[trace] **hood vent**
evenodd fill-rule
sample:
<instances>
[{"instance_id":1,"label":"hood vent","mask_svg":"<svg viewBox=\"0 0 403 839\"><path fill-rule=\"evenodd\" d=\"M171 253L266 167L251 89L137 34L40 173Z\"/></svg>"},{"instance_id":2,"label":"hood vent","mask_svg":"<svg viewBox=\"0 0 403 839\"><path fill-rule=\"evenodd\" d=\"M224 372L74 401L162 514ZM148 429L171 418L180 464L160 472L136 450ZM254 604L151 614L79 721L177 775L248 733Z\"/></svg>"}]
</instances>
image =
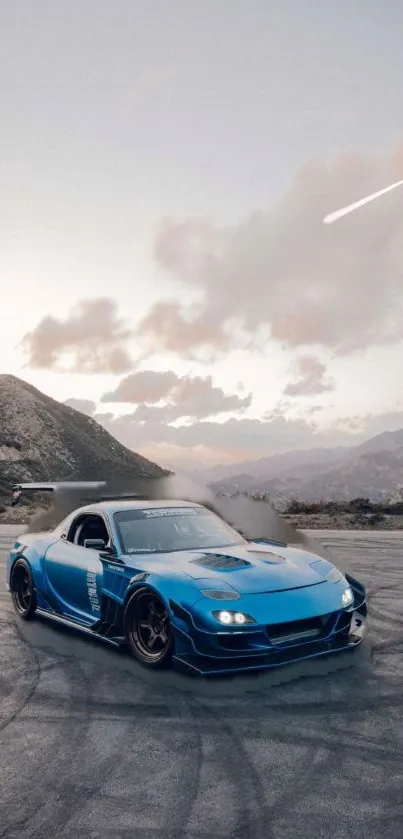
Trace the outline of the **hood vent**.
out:
<instances>
[{"instance_id":1,"label":"hood vent","mask_svg":"<svg viewBox=\"0 0 403 839\"><path fill-rule=\"evenodd\" d=\"M236 570L245 567L249 567L250 563L243 559L223 554L212 554L208 553L202 558L197 560L193 560L193 564L212 570L227 571Z\"/></svg>"},{"instance_id":2,"label":"hood vent","mask_svg":"<svg viewBox=\"0 0 403 839\"><path fill-rule=\"evenodd\" d=\"M251 541L255 544L261 544L271 546L283 547L287 547L287 543L285 542L272 539L262 538L256 538L252 540Z\"/></svg>"},{"instance_id":3,"label":"hood vent","mask_svg":"<svg viewBox=\"0 0 403 839\"><path fill-rule=\"evenodd\" d=\"M265 563L269 565L280 564L286 562L285 557L273 552L269 551L266 549L258 550L260 549L255 549L247 551L258 560Z\"/></svg>"}]
</instances>

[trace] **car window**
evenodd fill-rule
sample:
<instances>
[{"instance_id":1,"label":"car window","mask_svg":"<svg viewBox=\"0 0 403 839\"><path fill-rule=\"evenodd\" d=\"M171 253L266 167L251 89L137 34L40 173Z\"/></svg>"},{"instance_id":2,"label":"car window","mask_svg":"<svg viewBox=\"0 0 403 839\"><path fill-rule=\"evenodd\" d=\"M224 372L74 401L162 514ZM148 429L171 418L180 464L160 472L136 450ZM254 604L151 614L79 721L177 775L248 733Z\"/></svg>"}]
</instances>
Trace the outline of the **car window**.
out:
<instances>
[{"instance_id":1,"label":"car window","mask_svg":"<svg viewBox=\"0 0 403 839\"><path fill-rule=\"evenodd\" d=\"M70 527L67 537L67 541L82 547L86 539L103 539L106 546L110 541L108 531L102 516L94 514L86 513L78 516L74 519Z\"/></svg>"},{"instance_id":2,"label":"car window","mask_svg":"<svg viewBox=\"0 0 403 839\"><path fill-rule=\"evenodd\" d=\"M185 508L152 508L141 510L132 510L116 513L114 517L117 530L125 553L153 553L214 548L240 544L244 544L242 537L228 525L217 516L205 509L201 508L183 507Z\"/></svg>"}]
</instances>

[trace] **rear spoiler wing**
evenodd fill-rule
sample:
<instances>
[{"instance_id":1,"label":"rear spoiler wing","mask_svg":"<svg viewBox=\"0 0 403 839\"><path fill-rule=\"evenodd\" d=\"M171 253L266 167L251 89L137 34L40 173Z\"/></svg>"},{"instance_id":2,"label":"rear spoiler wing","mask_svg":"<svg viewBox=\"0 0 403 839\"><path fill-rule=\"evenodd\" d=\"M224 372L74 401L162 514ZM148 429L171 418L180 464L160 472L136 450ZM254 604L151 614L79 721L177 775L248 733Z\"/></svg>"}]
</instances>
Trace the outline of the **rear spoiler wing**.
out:
<instances>
[{"instance_id":1,"label":"rear spoiler wing","mask_svg":"<svg viewBox=\"0 0 403 839\"><path fill-rule=\"evenodd\" d=\"M25 483L15 484L13 488L11 504L12 507L16 506L19 502L23 494L28 493L41 493L61 491L84 490L99 489L106 486L106 482L62 482L44 483L35 482L31 483Z\"/></svg>"},{"instance_id":2,"label":"rear spoiler wing","mask_svg":"<svg viewBox=\"0 0 403 839\"><path fill-rule=\"evenodd\" d=\"M54 528L67 516L78 508L103 501L144 499L149 496L144 493L143 479L136 479L134 491L130 491L132 486L119 481L108 482L104 481L72 482L35 482L14 484L12 491L11 507L15 507L25 495L50 493L52 498L50 508L45 511L41 511L31 517L29 521L30 533ZM139 486L143 492L135 492Z\"/></svg>"}]
</instances>

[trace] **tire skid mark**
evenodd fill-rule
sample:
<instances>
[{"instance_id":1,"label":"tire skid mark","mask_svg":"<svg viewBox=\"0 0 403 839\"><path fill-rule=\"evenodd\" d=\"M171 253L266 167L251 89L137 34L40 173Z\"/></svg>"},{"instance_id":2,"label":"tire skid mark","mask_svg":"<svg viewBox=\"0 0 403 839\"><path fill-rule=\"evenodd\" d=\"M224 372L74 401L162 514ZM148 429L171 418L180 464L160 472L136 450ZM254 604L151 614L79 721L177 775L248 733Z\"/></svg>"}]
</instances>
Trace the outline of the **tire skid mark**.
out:
<instances>
[{"instance_id":1,"label":"tire skid mark","mask_svg":"<svg viewBox=\"0 0 403 839\"><path fill-rule=\"evenodd\" d=\"M41 675L41 671L39 657L35 650L24 640L16 626L14 630L16 636L23 646L24 650L29 655L31 666L33 663L32 672L32 681L26 693L18 703L14 709L0 724L0 732L2 732L17 719L17 717L21 714L33 697L38 686Z\"/></svg>"},{"instance_id":2,"label":"tire skid mark","mask_svg":"<svg viewBox=\"0 0 403 839\"><path fill-rule=\"evenodd\" d=\"M403 754L400 745L387 747L365 739L354 738L350 731L345 740L341 739L346 736L343 730L333 731L331 741L325 739L326 733L321 730L313 733L301 733L300 727L293 729L269 731L267 736L271 743L292 746L298 745L313 750L323 750L334 753L339 761L341 755L343 760L350 756L354 758L359 757L363 763L371 763L375 765L383 765L386 761L394 763L395 767L400 766L403 770ZM258 739L262 734L261 729L248 727L248 737Z\"/></svg>"},{"instance_id":3,"label":"tire skid mark","mask_svg":"<svg viewBox=\"0 0 403 839\"><path fill-rule=\"evenodd\" d=\"M160 737L164 747L170 751L174 750L178 757L175 769L175 786L170 785L170 796L164 800L164 824L167 826L163 835L168 839L186 839L189 823L191 822L193 810L199 796L200 784L203 762L202 740L197 721L194 715L194 709L186 696L172 696L168 694L165 704L159 706L159 714L150 718L157 723L162 721L165 727L161 732L161 725L156 726L156 738ZM147 704L142 704L140 714L149 722L148 708ZM137 717L139 711L139 705L137 701L133 708ZM143 836L143 830L136 827L136 836ZM144 836L148 835L148 829L144 829Z\"/></svg>"},{"instance_id":4,"label":"tire skid mark","mask_svg":"<svg viewBox=\"0 0 403 839\"><path fill-rule=\"evenodd\" d=\"M30 824L32 820L43 806L40 801L28 806L28 812L24 814L21 818L16 820L12 823L8 824L4 829L0 831L0 839L11 839L12 836L20 837L22 835L21 831Z\"/></svg>"},{"instance_id":5,"label":"tire skid mark","mask_svg":"<svg viewBox=\"0 0 403 839\"><path fill-rule=\"evenodd\" d=\"M286 816L289 817L290 813L295 812L306 797L311 795L314 789L317 794L324 782L324 779L329 777L336 765L336 756L325 747L320 746L316 746L308 756L309 764L303 768L298 778L293 780L292 787L285 790L272 807L270 811L270 832L267 839L276 839L275 825Z\"/></svg>"},{"instance_id":6,"label":"tire skid mark","mask_svg":"<svg viewBox=\"0 0 403 839\"><path fill-rule=\"evenodd\" d=\"M172 834L174 839L186 839L187 835L188 827L191 822L194 809L199 797L204 757L203 759L202 736L199 728L197 715L195 712L194 704L189 697L184 698L184 710L188 715L189 723L192 727L193 738L191 742L191 747L194 752L194 762L191 763L192 768L184 784L182 779L181 789L178 791L179 807L176 832Z\"/></svg>"},{"instance_id":7,"label":"tire skid mark","mask_svg":"<svg viewBox=\"0 0 403 839\"><path fill-rule=\"evenodd\" d=\"M130 704L130 714L118 715L119 704L106 703L106 708L113 711L110 717L107 712L101 719L104 724L110 723L119 725L120 729L114 736L113 748L111 752L96 761L96 779L93 775L94 763L88 761L89 744L88 737L81 742L80 747L72 762L58 780L57 786L60 802L57 808L47 820L43 820L33 836L39 839L56 829L58 835L62 835L70 821L85 815L85 811L91 808L91 802L102 792L102 798L105 785L116 776L117 771L123 772L135 782L138 767L132 763L136 755L127 751L127 743L136 736L136 727L141 724L142 717L147 722L147 707L145 703L140 709L135 702ZM197 758L189 773L189 765L179 773L169 799L164 800L165 812L165 823L170 825L169 831L164 834L175 839L183 835L195 800L198 794L200 769ZM81 718L77 714L84 714L87 721L92 725L96 721L92 712L93 697L98 691L100 679L93 675L87 680L88 694L80 701L73 704L71 709L74 721ZM160 707L160 717L169 722L171 714L170 707L166 704ZM188 750L194 751L195 739L193 735L189 740ZM133 804L133 795L127 799L127 804ZM81 833L82 822L77 832ZM88 770L82 768L88 764ZM86 705L89 713L85 714ZM192 730L189 724L188 731Z\"/></svg>"},{"instance_id":8,"label":"tire skid mark","mask_svg":"<svg viewBox=\"0 0 403 839\"><path fill-rule=\"evenodd\" d=\"M216 707L215 712L216 724L220 726L220 731L225 731L236 755L243 768L244 772L229 773L230 780L237 783L242 791L244 799L239 821L236 827L238 831L243 831L245 835L267 839L276 839L275 825L284 813L297 808L298 803L312 790L312 784L317 783L317 778L322 778L324 771L329 772L337 762L337 755L329 751L328 746L313 737L309 743L305 742L301 744L298 737L289 740L289 745L306 746L306 754L298 761L291 780L288 777L286 786L271 805L266 802L266 784L270 785L270 776L262 777L251 758L244 742L250 738L251 730L243 728L236 733L232 725L224 720L225 711L220 713ZM254 731L253 739L270 745L276 741L276 736L271 731L268 736L261 728ZM245 808L249 818L245 821ZM272 766L270 771L275 771L276 767ZM272 716L270 720L272 726L274 721ZM228 772L227 762L225 765Z\"/></svg>"},{"instance_id":9,"label":"tire skid mark","mask_svg":"<svg viewBox=\"0 0 403 839\"><path fill-rule=\"evenodd\" d=\"M203 703L194 698L195 705L199 708L200 717L205 720L206 728L210 733L214 731L217 742L217 754L215 764L223 771L236 795L235 803L237 814L237 822L232 835L239 835L252 836L256 839L270 839L267 829L268 825L269 809L266 802L264 785L263 780L250 757L241 737L228 722L224 716L225 712L214 710L214 712Z\"/></svg>"},{"instance_id":10,"label":"tire skid mark","mask_svg":"<svg viewBox=\"0 0 403 839\"><path fill-rule=\"evenodd\" d=\"M47 773L46 782L43 786L46 797L53 793L53 800L50 817L43 816L39 827L32 836L41 836L48 835L47 826L50 822L51 831L58 831L63 822L64 817L60 818L60 812L64 813L64 803L70 786L69 779L87 746L87 736L90 724L90 716L89 687L85 679L76 677L82 677L80 667L75 661L66 661L63 667L63 672L68 681L67 713L56 725L56 731L59 735L62 745L54 744ZM85 693L85 701L79 715L71 713L77 691L83 689ZM69 807L71 815L78 803L70 801ZM42 696L43 708L48 709L47 696ZM48 724L52 725L52 720L47 719Z\"/></svg>"},{"instance_id":11,"label":"tire skid mark","mask_svg":"<svg viewBox=\"0 0 403 839\"><path fill-rule=\"evenodd\" d=\"M372 710L377 706L384 708L401 708L401 695L398 691L372 696L360 696L358 686L352 690L351 698L342 697L335 699L302 702L298 701L287 703L274 701L266 704L260 694L253 694L247 702L232 706L229 711L232 719L253 722L263 722L267 720L267 714L271 712L282 713L284 717L303 716L327 716L333 714L343 716L348 713L364 710ZM134 707L128 703L120 703L100 702L95 700L91 715L93 721L120 721L125 718L132 719L134 711L137 717L143 714L158 721L166 719L167 709L158 704L136 703ZM183 713L178 714L177 698L175 698L176 707L172 709L171 720L172 724L191 728L194 724L193 719L184 717ZM72 716L82 713L86 703L81 699L73 699L69 707ZM67 704L57 698L49 698L49 708L62 708ZM43 720L44 724L64 719L64 713L62 717L54 716L49 720ZM388 649L385 643L374 648L376 652ZM206 722L205 731L211 731L211 724ZM251 706L251 701L259 701L259 706ZM23 720L33 719L28 715L24 715ZM199 730L203 731L200 719L198 722ZM45 700L47 695L43 694L39 698ZM397 643L403 643L403 639L399 638ZM287 688L288 684L278 686ZM43 721L37 720L39 725Z\"/></svg>"},{"instance_id":12,"label":"tire skid mark","mask_svg":"<svg viewBox=\"0 0 403 839\"><path fill-rule=\"evenodd\" d=\"M89 758L91 743L89 734L92 721L92 697L96 689L96 679L87 677L74 659L66 665L69 673L71 694L70 715L64 718L70 731L75 729L75 734L70 741L69 735L68 749L61 767L57 759L57 768L53 768L50 788L54 796L52 811L41 820L34 833L30 834L30 839L40 839L51 834L60 835L71 820L74 820L81 811L86 808L102 787L110 775L114 773L121 761L121 753L127 740L127 726L121 726L121 732L117 734L112 755L108 755L94 764ZM85 694L79 705L79 713L74 701L77 688ZM81 678L77 682L77 675Z\"/></svg>"},{"instance_id":13,"label":"tire skid mark","mask_svg":"<svg viewBox=\"0 0 403 839\"><path fill-rule=\"evenodd\" d=\"M55 809L54 792L63 777L67 777L70 769L73 756L79 750L83 732L78 720L72 717L65 716L51 729L55 736L50 742L47 737L41 739L41 745L45 745L44 754L30 752L30 762L32 762L32 770L30 774L29 793L26 797L28 807L33 808L26 814L9 824L5 835L10 838L14 836L21 839L25 836L30 839L37 835L36 823L47 824L46 811L50 809L52 824L55 824ZM70 693L74 690L75 680L68 678L71 674L70 668L65 666L62 671L68 679L67 687ZM39 703L38 713L47 714L46 699L42 698ZM35 728L36 717L32 723ZM40 832L42 838L46 833ZM45 720L48 725L50 720Z\"/></svg>"},{"instance_id":14,"label":"tire skid mark","mask_svg":"<svg viewBox=\"0 0 403 839\"><path fill-rule=\"evenodd\" d=\"M132 728L132 736L136 737L136 727L144 720L149 729L156 723L154 737L166 751L177 756L177 760L174 771L175 783L169 786L169 798L161 791L159 798L164 807L163 821L165 826L164 839L186 839L188 826L192 818L193 810L199 796L201 775L203 763L202 740L191 704L185 695L179 696L168 693L154 710L158 710L158 714L149 716L149 705L136 700L131 706L130 724ZM120 753L121 769L127 776L130 772L135 780L137 768L133 766L133 760L136 756L125 755L124 748ZM147 835L147 829L136 826L135 836ZM127 724L127 703L122 703L124 710L122 718ZM116 714L116 710L121 708L121 704L116 706L110 705L112 714ZM154 786L158 791L158 780L154 779ZM133 726L133 715L136 721Z\"/></svg>"},{"instance_id":15,"label":"tire skid mark","mask_svg":"<svg viewBox=\"0 0 403 839\"><path fill-rule=\"evenodd\" d=\"M369 609L370 616L374 617L385 624L386 623L392 625L392 630L397 631L403 626L403 615L402 617L392 614L389 610L383 609L379 607L374 607L371 602ZM388 629L390 629L388 624Z\"/></svg>"},{"instance_id":16,"label":"tire skid mark","mask_svg":"<svg viewBox=\"0 0 403 839\"><path fill-rule=\"evenodd\" d=\"M396 691L388 694L371 697L358 697L352 700L329 700L329 703L316 702L304 703L296 703L287 707L278 706L276 710L280 711L283 710L285 715L290 717L297 716L328 716L332 714L336 714L342 716L360 711L382 709L400 709L402 704L401 701L401 692Z\"/></svg>"},{"instance_id":17,"label":"tire skid mark","mask_svg":"<svg viewBox=\"0 0 403 839\"><path fill-rule=\"evenodd\" d=\"M312 701L275 701L268 703L264 703L264 697L258 697L259 705L255 706L249 702L236 704L229 706L227 712L235 722L240 721L254 723L266 722L269 714L278 714L283 716L285 724L288 718L299 717L303 718L335 716L342 718L347 714L353 713L354 717L358 711L372 711L378 707L392 709L401 709L402 705L401 698L401 691L398 690L382 694L360 696L361 686L352 691L351 697ZM273 688L273 692L289 687L286 685ZM215 714L217 706L213 706Z\"/></svg>"},{"instance_id":18,"label":"tire skid mark","mask_svg":"<svg viewBox=\"0 0 403 839\"><path fill-rule=\"evenodd\" d=\"M300 726L290 723L283 709L277 709L278 717L273 715L267 719L276 729L270 731L269 736L270 743L287 745L289 747L306 747L308 753L306 764L297 778L293 778L292 782L271 808L271 815L273 827L292 812L298 812L298 806L314 793L319 796L324 784L328 786L334 773L339 769L340 753L338 749L333 748L333 741L324 740L327 732L320 718L317 722L318 730L307 734L302 731ZM273 706L266 706L266 710L273 710ZM323 701L323 707L327 706L327 701ZM249 737L252 729L248 727ZM273 832L273 839L277 834ZM316 714L314 720L316 723Z\"/></svg>"},{"instance_id":19,"label":"tire skid mark","mask_svg":"<svg viewBox=\"0 0 403 839\"><path fill-rule=\"evenodd\" d=\"M372 651L374 656L380 655L385 653L400 652L401 648L403 645L403 636L398 636L398 637L384 642L380 642L372 646Z\"/></svg>"},{"instance_id":20,"label":"tire skid mark","mask_svg":"<svg viewBox=\"0 0 403 839\"><path fill-rule=\"evenodd\" d=\"M384 592L396 591L396 581L390 584L382 585L377 587L372 590L367 588L367 602L371 602L372 598Z\"/></svg>"}]
</instances>

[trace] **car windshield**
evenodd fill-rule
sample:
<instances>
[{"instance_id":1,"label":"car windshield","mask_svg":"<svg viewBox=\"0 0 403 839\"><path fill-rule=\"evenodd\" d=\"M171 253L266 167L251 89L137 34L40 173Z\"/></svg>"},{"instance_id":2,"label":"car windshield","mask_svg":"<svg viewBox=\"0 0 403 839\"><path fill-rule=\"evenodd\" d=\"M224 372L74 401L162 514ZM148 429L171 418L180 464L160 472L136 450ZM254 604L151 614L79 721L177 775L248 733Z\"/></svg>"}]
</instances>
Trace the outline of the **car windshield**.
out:
<instances>
[{"instance_id":1,"label":"car windshield","mask_svg":"<svg viewBox=\"0 0 403 839\"><path fill-rule=\"evenodd\" d=\"M241 545L246 542L238 533L218 517L206 509L194 507L172 508L166 507L124 511L116 513L114 517L116 526L124 552L129 554L138 553L163 553L167 552L216 548L227 546Z\"/></svg>"}]
</instances>

